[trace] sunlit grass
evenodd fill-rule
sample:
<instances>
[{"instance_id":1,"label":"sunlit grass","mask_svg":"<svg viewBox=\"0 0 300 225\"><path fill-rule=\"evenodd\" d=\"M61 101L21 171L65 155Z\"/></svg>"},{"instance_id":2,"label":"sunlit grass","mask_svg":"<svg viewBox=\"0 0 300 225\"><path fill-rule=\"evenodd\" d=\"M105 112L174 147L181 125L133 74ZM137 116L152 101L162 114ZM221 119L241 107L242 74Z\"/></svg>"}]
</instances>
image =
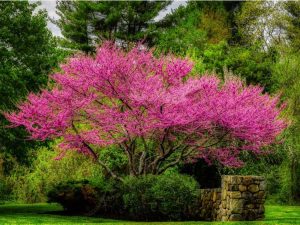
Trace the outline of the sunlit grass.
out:
<instances>
[{"instance_id":1,"label":"sunlit grass","mask_svg":"<svg viewBox=\"0 0 300 225\"><path fill-rule=\"evenodd\" d=\"M261 221L239 222L228 222L224 223L220 222L192 222L194 221L185 222L136 222L116 220L99 218L99 217L71 216L67 216L62 214L62 209L59 205L55 204L48 204L10 204L0 205L0 224L103 224L107 225L112 224L125 224L132 225L136 224L140 225L153 224L181 224L186 225L197 224L215 224L213 225L224 224L271 224L275 225L278 224L300 224L300 206L284 206L266 205L266 216L265 220Z\"/></svg>"}]
</instances>

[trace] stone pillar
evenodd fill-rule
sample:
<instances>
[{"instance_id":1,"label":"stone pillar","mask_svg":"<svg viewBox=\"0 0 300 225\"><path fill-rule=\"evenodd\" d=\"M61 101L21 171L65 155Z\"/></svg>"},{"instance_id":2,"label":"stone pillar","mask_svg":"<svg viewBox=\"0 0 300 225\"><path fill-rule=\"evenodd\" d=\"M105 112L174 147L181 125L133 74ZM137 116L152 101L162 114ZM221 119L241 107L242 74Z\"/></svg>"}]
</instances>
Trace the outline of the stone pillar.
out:
<instances>
[{"instance_id":1,"label":"stone pillar","mask_svg":"<svg viewBox=\"0 0 300 225\"><path fill-rule=\"evenodd\" d=\"M221 188L216 188L214 189L200 189L201 198L200 201L200 206L199 217L203 220L209 221L213 221L216 220L218 214L221 201Z\"/></svg>"},{"instance_id":2,"label":"stone pillar","mask_svg":"<svg viewBox=\"0 0 300 225\"><path fill-rule=\"evenodd\" d=\"M234 176L226 175L222 177L222 182L221 203L219 208L219 212L216 219L220 221L230 221L253 220L258 220L264 218L264 212L265 192L266 186L264 178L260 176Z\"/></svg>"}]
</instances>

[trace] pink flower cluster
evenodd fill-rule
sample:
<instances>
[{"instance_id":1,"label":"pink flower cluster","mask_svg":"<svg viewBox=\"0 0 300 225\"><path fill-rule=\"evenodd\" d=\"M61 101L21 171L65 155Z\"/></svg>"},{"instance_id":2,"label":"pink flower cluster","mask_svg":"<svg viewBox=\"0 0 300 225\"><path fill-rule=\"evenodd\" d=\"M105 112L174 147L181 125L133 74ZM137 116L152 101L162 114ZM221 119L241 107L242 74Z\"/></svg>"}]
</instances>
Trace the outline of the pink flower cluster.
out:
<instances>
[{"instance_id":1,"label":"pink flower cluster","mask_svg":"<svg viewBox=\"0 0 300 225\"><path fill-rule=\"evenodd\" d=\"M168 137L175 143L182 141L182 145L197 149L197 157L202 157L208 160L217 160L228 166L239 166L238 153L245 150L260 153L263 147L274 142L276 137L286 128L287 122L279 117L282 109L279 105L279 98L262 93L262 88L257 86L245 86L242 81L236 78L226 78L224 82L216 76L208 75L193 77L188 76L193 67L192 63L184 59L180 59L169 56L156 58L150 51L141 50L137 47L127 53L107 43L97 50L96 57L84 56L80 55L70 59L66 64L61 66L62 72L52 75L55 85L51 90L44 90L38 94L30 94L27 101L19 106L19 111L5 116L16 126L24 126L34 139L42 140L63 137L63 142L61 146L65 149L74 149L85 152L83 143L101 147L130 141L142 137L147 141L161 139L165 130L170 131Z\"/></svg>"}]
</instances>

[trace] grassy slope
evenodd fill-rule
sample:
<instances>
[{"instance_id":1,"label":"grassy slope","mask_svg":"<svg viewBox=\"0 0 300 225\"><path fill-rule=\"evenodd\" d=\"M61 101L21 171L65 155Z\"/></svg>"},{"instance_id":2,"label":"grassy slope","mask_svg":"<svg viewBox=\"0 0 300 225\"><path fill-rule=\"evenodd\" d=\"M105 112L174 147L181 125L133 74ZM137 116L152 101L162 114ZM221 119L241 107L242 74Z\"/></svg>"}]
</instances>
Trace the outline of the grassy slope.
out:
<instances>
[{"instance_id":1,"label":"grassy slope","mask_svg":"<svg viewBox=\"0 0 300 225\"><path fill-rule=\"evenodd\" d=\"M72 216L64 216L52 213L55 212L60 212L62 209L58 205L54 204L44 204L22 205L15 205L10 204L6 205L0 205L0 224L101 224L105 225L112 224L125 224L132 225L136 224L140 225L153 224L164 224L166 225L171 224L173 225L178 224L189 225L193 224L197 225L202 224L211 224L216 225L225 223L217 222L212 223L210 222L160 222L162 223L154 222L151 223L147 222L129 222L112 220L92 217ZM262 224L300 224L300 206L266 206L266 218L264 221L248 222L227 222L224 224Z\"/></svg>"}]
</instances>

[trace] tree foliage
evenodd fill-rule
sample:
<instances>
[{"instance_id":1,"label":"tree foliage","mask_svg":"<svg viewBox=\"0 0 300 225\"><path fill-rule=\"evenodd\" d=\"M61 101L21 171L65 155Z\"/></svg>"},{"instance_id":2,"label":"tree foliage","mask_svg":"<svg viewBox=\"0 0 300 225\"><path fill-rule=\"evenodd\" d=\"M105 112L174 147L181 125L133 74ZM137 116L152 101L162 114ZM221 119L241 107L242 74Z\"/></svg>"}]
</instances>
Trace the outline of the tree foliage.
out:
<instances>
[{"instance_id":1,"label":"tree foliage","mask_svg":"<svg viewBox=\"0 0 300 225\"><path fill-rule=\"evenodd\" d=\"M219 75L223 76L226 69L246 79L248 84L258 84L265 87L265 91L270 91L272 87L271 68L276 60L276 51L270 47L270 51L265 51L262 45L263 43L255 36L251 36L247 30L246 25L252 27L251 23L255 23L248 19L247 15L252 16L257 20L260 18L254 10L256 5L260 5L262 3L249 3L251 8L248 7L248 3L234 2L189 2L187 6L179 8L158 23L157 36L153 40L157 52L171 52L177 55L184 56L191 56L196 63L197 70L202 73L207 72L214 72ZM264 36L259 38L263 40ZM251 42L247 39L250 37Z\"/></svg>"},{"instance_id":2,"label":"tree foliage","mask_svg":"<svg viewBox=\"0 0 300 225\"><path fill-rule=\"evenodd\" d=\"M95 58L87 56L78 56L70 59L68 63L62 66L62 73L55 73L52 77L56 84L51 90L44 89L40 94L30 94L27 101L19 106L20 112L8 114L7 118L16 126L25 126L30 133L32 138L43 140L62 137L61 148L68 150L73 149L91 156L105 168L114 177L118 176L106 166L106 162L98 158L97 151L106 146L116 145L124 151L128 158L128 173L135 176L149 173L154 174L159 174L183 161L188 159L203 158L211 162L217 161L226 166L239 167L242 163L238 158L241 151L249 151L260 154L267 145L271 144L287 125L286 120L279 118L282 107L278 107L278 97L272 97L266 94L262 94L262 88L257 86L246 87L239 79L232 77L226 78L224 83L215 76L206 76L195 78L188 77L193 66L191 62L170 56L155 58L152 53L137 47L127 53L107 43L99 49Z\"/></svg>"},{"instance_id":3,"label":"tree foliage","mask_svg":"<svg viewBox=\"0 0 300 225\"><path fill-rule=\"evenodd\" d=\"M286 26L287 34L288 37L294 50L294 51L299 52L300 46L300 2L298 1L287 1L282 3L284 8L287 12L287 17L286 15L287 22L288 22Z\"/></svg>"},{"instance_id":4,"label":"tree foliage","mask_svg":"<svg viewBox=\"0 0 300 225\"><path fill-rule=\"evenodd\" d=\"M140 41L151 37L151 24L154 24L154 19L160 11L170 4L170 1L123 1L119 2L109 1L59 1L57 6L58 14L61 18L56 23L60 28L64 37L61 43L65 47L84 51L85 53L94 52L96 45L106 39L113 40L117 40L122 44L124 41L125 46L130 42Z\"/></svg>"},{"instance_id":5,"label":"tree foliage","mask_svg":"<svg viewBox=\"0 0 300 225\"><path fill-rule=\"evenodd\" d=\"M223 2L189 2L186 6L182 6L175 10L172 14L168 14L164 19L158 22L157 26L156 35L153 41L159 51L167 52L171 52L175 54L185 54L188 49L196 49L199 55L209 44L218 44L220 41L227 40L231 37L229 22L229 13L226 9Z\"/></svg>"},{"instance_id":6,"label":"tree foliage","mask_svg":"<svg viewBox=\"0 0 300 225\"><path fill-rule=\"evenodd\" d=\"M23 99L30 92L37 92L39 88L45 86L48 79L47 75L56 64L59 59L59 55L57 50L55 41L47 27L47 15L45 11L34 12L38 4L30 4L25 1L5 1L0 3L0 97L0 111L14 109L15 103ZM26 137L24 129L7 129L8 121L0 114L0 151L17 156L19 160L26 161L26 157L24 157L26 147L32 147L33 142L25 141Z\"/></svg>"},{"instance_id":7,"label":"tree foliage","mask_svg":"<svg viewBox=\"0 0 300 225\"><path fill-rule=\"evenodd\" d=\"M267 48L277 44L284 40L285 33L284 26L284 15L281 3L272 1L257 1L253 2L245 2L242 4L241 11L237 12L235 20L237 24L239 33L243 41L242 42L244 45L251 46L252 44L259 43L263 49L267 49Z\"/></svg>"},{"instance_id":8,"label":"tree foliage","mask_svg":"<svg viewBox=\"0 0 300 225\"><path fill-rule=\"evenodd\" d=\"M281 91L283 94L283 98L288 104L288 114L293 122L292 124L285 134L286 138L283 148L286 153L286 159L281 168L281 174L280 174L282 189L280 190L281 200L291 203L300 200L299 189L300 179L299 175L300 169L299 158L300 160L300 140L299 136L300 128L300 77L299 69L300 63L300 57L295 48L290 49L286 46L283 46L284 51L281 51L281 57L279 62L274 66L273 71L274 80L275 80L277 84L276 89ZM294 46L292 42L291 46Z\"/></svg>"}]
</instances>

